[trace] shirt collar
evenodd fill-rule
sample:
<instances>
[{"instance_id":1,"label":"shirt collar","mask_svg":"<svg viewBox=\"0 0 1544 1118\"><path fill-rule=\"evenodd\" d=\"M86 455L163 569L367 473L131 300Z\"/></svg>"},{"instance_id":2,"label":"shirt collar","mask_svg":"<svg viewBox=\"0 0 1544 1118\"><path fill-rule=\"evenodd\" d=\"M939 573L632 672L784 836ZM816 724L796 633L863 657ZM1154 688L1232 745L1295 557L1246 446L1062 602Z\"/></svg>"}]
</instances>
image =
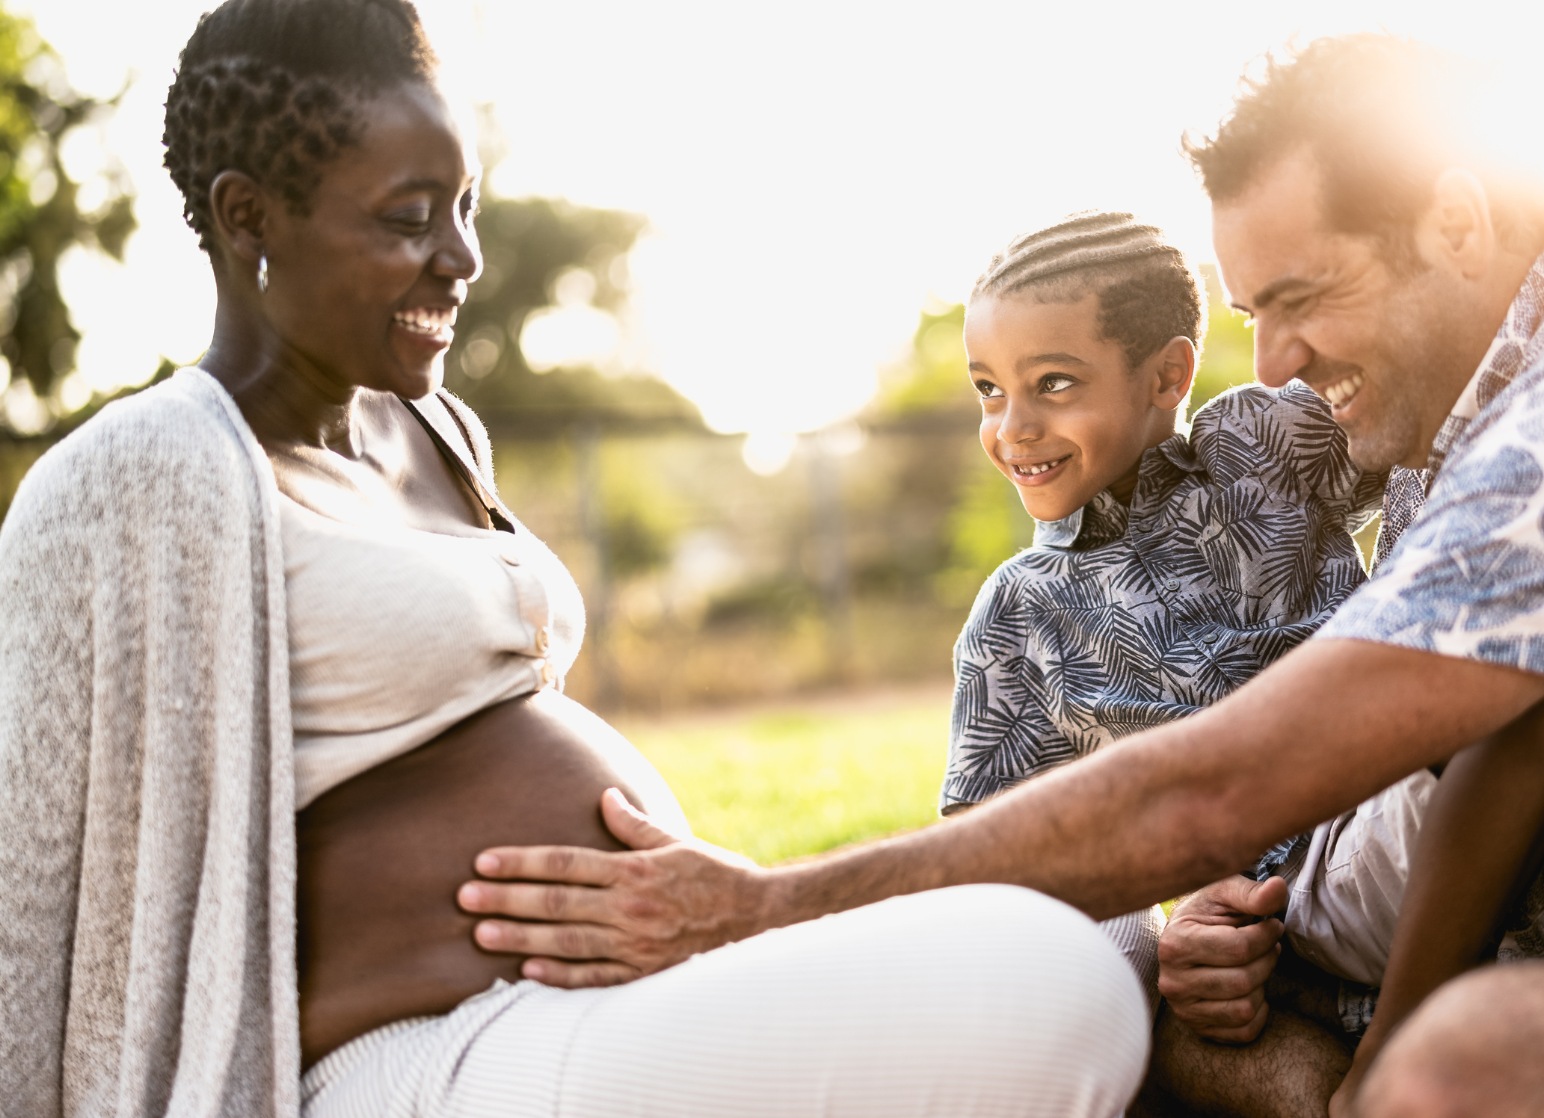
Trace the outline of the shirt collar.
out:
<instances>
[{"instance_id":1,"label":"shirt collar","mask_svg":"<svg viewBox=\"0 0 1544 1118\"><path fill-rule=\"evenodd\" d=\"M1484 357L1436 435L1428 459L1428 486L1472 420L1509 386L1519 371L1532 365L1544 356L1544 330L1540 329L1544 316L1544 254L1533 263Z\"/></svg>"},{"instance_id":2,"label":"shirt collar","mask_svg":"<svg viewBox=\"0 0 1544 1118\"><path fill-rule=\"evenodd\" d=\"M1088 550L1116 541L1126 535L1130 518L1130 509L1105 489L1100 492L1087 504L1060 521L1036 522L1035 545L1071 550ZM1145 452L1132 502L1133 508L1142 505L1150 494L1154 466L1158 455L1184 472L1198 472L1204 469L1183 433L1177 433L1158 446Z\"/></svg>"}]
</instances>

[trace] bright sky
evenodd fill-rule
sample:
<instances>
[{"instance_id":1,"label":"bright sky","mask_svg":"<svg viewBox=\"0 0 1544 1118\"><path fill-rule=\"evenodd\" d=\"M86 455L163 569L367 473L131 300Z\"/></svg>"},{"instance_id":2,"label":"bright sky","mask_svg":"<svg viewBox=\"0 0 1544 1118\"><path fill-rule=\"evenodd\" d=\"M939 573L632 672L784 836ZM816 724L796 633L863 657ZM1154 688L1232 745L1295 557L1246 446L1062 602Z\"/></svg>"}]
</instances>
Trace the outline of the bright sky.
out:
<instances>
[{"instance_id":1,"label":"bright sky","mask_svg":"<svg viewBox=\"0 0 1544 1118\"><path fill-rule=\"evenodd\" d=\"M1293 37L1384 27L1509 65L1531 64L1544 30L1544 6L1508 0L1433 3L1296 0L1291 3L1120 4L835 2L723 3L419 0L437 46L473 97L496 103L511 150L489 185L502 196L546 195L647 213L652 230L632 258L637 321L625 324L630 363L656 371L697 402L715 427L773 435L816 428L851 414L872 394L877 369L898 357L930 300L960 300L992 251L1012 235L1080 208L1129 208L1165 226L1200 260L1211 258L1205 201L1177 150L1182 130L1214 125L1247 62ZM99 145L83 139L71 149L73 167L84 174L106 149L134 178L140 226L123 267L79 254L65 271L66 294L86 336L79 355L82 383L101 388L145 379L162 355L191 362L210 338L214 288L160 164L161 107L178 50L210 0L34 0L33 15L83 91L111 95L131 71L137 78Z\"/></svg>"}]
</instances>

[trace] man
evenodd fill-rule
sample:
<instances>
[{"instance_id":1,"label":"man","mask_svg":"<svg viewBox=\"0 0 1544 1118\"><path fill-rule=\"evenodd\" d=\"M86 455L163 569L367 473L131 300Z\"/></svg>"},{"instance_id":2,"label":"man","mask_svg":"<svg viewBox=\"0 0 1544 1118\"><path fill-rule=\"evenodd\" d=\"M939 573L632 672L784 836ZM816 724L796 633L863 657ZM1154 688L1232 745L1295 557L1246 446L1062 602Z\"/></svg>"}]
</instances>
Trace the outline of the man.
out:
<instances>
[{"instance_id":1,"label":"man","mask_svg":"<svg viewBox=\"0 0 1544 1118\"><path fill-rule=\"evenodd\" d=\"M1237 307L1256 319L1256 375L1269 386L1300 378L1329 402L1362 469L1435 469L1426 505L1389 559L1320 634L1224 700L1186 720L1133 736L1005 793L955 821L774 870L749 867L703 844L671 842L611 792L602 805L609 825L638 851L620 854L545 848L486 852L476 866L487 877L570 884L468 884L460 899L472 911L518 918L482 921L476 935L486 949L531 953L524 974L560 986L628 981L734 939L905 893L969 882L1012 882L1064 899L1098 919L1124 913L1237 872L1270 846L1507 726L1544 698L1544 538L1536 508L1544 480L1544 355L1535 344L1540 316L1524 307L1528 335L1499 367L1491 345L1502 325L1517 320L1519 291L1544 290L1544 225L1532 194L1465 148L1466 131L1445 120L1450 102L1435 92L1428 49L1372 35L1314 45L1333 89L1279 129L1235 135L1229 173L1206 176L1222 275ZM1224 931L1259 957L1281 931L1269 921ZM1240 105L1276 96L1292 63L1245 90ZM1487 1064L1492 1076L1537 1054ZM1208 654L1225 657L1229 636L1221 633ZM1383 1062L1403 1059L1396 1042Z\"/></svg>"}]
</instances>

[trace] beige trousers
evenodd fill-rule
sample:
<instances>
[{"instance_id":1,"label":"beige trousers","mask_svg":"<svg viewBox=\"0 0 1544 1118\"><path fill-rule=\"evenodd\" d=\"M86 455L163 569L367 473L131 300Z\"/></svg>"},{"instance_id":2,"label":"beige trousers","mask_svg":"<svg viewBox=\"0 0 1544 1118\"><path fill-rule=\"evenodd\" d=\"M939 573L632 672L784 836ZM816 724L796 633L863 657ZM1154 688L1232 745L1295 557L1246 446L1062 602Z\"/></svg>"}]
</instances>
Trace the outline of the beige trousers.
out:
<instances>
[{"instance_id":1,"label":"beige trousers","mask_svg":"<svg viewBox=\"0 0 1544 1118\"><path fill-rule=\"evenodd\" d=\"M303 1079L304 1118L804 1118L1008 1118L1108 1118L1120 1114L1142 1080L1149 1041L1148 1007L1130 966L1095 924L1076 910L1043 895L1011 886L978 885L906 896L758 936L625 986L576 992L502 982L443 1017L400 1022L354 1041L317 1064Z\"/></svg>"},{"instance_id":2,"label":"beige trousers","mask_svg":"<svg viewBox=\"0 0 1544 1118\"><path fill-rule=\"evenodd\" d=\"M1381 984L1408 876L1410 862L1436 778L1424 768L1315 829L1306 856L1291 883L1285 928L1296 953L1330 973L1375 987Z\"/></svg>"}]
</instances>

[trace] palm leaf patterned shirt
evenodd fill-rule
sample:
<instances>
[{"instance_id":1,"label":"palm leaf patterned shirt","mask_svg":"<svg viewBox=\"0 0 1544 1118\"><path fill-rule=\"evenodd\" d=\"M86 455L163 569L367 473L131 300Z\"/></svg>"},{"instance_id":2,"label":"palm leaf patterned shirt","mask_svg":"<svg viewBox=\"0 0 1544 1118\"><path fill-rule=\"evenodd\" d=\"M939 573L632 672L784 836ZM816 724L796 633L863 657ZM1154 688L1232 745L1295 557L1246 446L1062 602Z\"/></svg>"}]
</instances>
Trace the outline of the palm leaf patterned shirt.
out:
<instances>
[{"instance_id":1,"label":"palm leaf patterned shirt","mask_svg":"<svg viewBox=\"0 0 1544 1118\"><path fill-rule=\"evenodd\" d=\"M1230 693L1317 630L1365 579L1353 533L1380 507L1385 477L1360 472L1349 460L1345 438L1322 399L1296 381L1278 392L1254 384L1230 390L1198 410L1188 438L1179 433L1144 454L1129 509L1106 491L1064 521L1038 523L1033 546L1003 564L984 584L955 647L956 679L948 766L941 797L943 812L974 803L1118 738L1189 715Z\"/></svg>"}]
</instances>

